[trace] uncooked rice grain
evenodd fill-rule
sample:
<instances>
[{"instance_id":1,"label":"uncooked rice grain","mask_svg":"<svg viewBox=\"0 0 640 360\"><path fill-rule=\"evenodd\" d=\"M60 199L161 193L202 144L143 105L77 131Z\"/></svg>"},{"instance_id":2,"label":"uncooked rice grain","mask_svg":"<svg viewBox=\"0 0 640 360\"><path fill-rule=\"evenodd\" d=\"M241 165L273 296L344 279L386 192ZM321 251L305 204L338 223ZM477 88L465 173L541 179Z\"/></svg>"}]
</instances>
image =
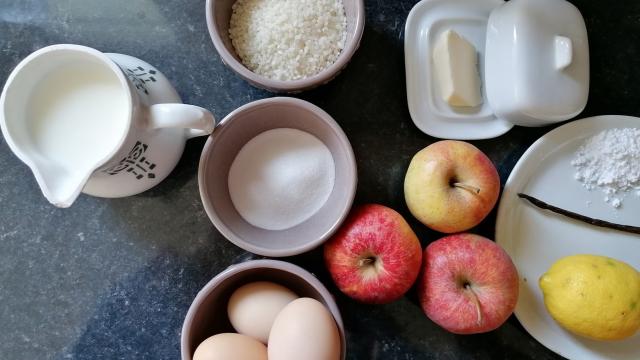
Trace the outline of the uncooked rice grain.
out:
<instances>
[{"instance_id":1,"label":"uncooked rice grain","mask_svg":"<svg viewBox=\"0 0 640 360\"><path fill-rule=\"evenodd\" d=\"M246 67L252 71L267 78L285 81L303 79L317 74L335 62L344 47L346 35L346 19L342 0L237 0L232 7L233 11L230 22L229 34L236 52Z\"/></svg>"}]
</instances>

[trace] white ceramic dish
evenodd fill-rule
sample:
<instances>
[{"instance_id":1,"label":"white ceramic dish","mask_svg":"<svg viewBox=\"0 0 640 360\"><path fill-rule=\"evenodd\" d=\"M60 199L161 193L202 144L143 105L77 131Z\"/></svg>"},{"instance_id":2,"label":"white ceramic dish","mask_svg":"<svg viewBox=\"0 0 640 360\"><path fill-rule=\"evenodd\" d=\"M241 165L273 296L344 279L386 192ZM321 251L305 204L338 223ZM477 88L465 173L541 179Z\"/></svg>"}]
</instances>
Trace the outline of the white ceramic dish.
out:
<instances>
[{"instance_id":1,"label":"white ceramic dish","mask_svg":"<svg viewBox=\"0 0 640 360\"><path fill-rule=\"evenodd\" d=\"M412 8L407 20L405 30L405 61L408 105L411 117L420 130L434 137L465 140L495 138L512 129L513 124L496 117L489 106L484 85L482 89L484 102L481 106L467 109L450 107L439 95L433 69L432 49L439 35L448 29L452 29L464 37L473 44L478 52L478 67L482 83L484 84L484 55L487 21L492 10L505 2L501 0L423 0Z\"/></svg>"},{"instance_id":2,"label":"white ceramic dish","mask_svg":"<svg viewBox=\"0 0 640 360\"><path fill-rule=\"evenodd\" d=\"M624 224L640 226L640 198L630 193L625 199L622 208L615 210L603 201L604 195L599 190L587 191L573 178L574 169L570 163L576 151L586 138L606 129L629 127L640 128L640 118L621 116L599 116L569 123L550 132L533 144L520 159L507 181L499 207L496 228L496 240L509 253L517 267L520 275L520 295L515 314L526 330L544 346L569 359L640 359L640 333L623 341L611 342L598 342L575 336L564 330L551 318L544 306L542 295L537 283L540 276L559 258L574 254L595 254L607 256L624 261L636 268L640 268L640 236L591 226L565 217L541 210L518 198L516 193L523 192L560 207L593 217Z\"/></svg>"}]
</instances>

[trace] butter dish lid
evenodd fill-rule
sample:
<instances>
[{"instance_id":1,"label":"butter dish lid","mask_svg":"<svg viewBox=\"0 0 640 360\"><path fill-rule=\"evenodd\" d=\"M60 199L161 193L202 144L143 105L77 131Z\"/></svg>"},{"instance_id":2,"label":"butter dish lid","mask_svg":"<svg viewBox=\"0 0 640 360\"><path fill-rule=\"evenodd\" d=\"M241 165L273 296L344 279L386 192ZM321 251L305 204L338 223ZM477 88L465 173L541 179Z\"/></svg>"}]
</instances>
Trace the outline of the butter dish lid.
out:
<instances>
[{"instance_id":1,"label":"butter dish lid","mask_svg":"<svg viewBox=\"0 0 640 360\"><path fill-rule=\"evenodd\" d=\"M485 57L485 83L488 102L496 115L515 124L530 126L541 126L569 119L579 114L587 103L589 84L589 62L588 43L586 27L582 16L577 8L565 0L511 0L492 11L487 26Z\"/></svg>"}]
</instances>

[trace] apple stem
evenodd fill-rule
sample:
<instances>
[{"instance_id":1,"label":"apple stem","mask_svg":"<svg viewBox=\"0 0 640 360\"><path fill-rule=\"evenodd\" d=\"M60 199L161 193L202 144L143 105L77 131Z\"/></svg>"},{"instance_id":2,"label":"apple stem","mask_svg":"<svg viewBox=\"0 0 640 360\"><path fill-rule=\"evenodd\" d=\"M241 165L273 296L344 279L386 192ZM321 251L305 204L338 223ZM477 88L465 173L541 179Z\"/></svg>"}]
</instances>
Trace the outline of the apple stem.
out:
<instances>
[{"instance_id":1,"label":"apple stem","mask_svg":"<svg viewBox=\"0 0 640 360\"><path fill-rule=\"evenodd\" d=\"M358 262L359 267L363 267L363 266L371 264L375 262L375 258L371 257L367 257L359 260L359 264Z\"/></svg>"},{"instance_id":2,"label":"apple stem","mask_svg":"<svg viewBox=\"0 0 640 360\"><path fill-rule=\"evenodd\" d=\"M476 294L475 293L469 284L465 284L465 289L469 291L470 295L470 296L476 307L477 313L477 322L478 326L482 326L482 315L480 307L480 304Z\"/></svg>"},{"instance_id":3,"label":"apple stem","mask_svg":"<svg viewBox=\"0 0 640 360\"><path fill-rule=\"evenodd\" d=\"M477 187L463 183L455 182L453 185L453 186L464 189L468 191L472 192L476 194L479 194L481 190Z\"/></svg>"}]
</instances>

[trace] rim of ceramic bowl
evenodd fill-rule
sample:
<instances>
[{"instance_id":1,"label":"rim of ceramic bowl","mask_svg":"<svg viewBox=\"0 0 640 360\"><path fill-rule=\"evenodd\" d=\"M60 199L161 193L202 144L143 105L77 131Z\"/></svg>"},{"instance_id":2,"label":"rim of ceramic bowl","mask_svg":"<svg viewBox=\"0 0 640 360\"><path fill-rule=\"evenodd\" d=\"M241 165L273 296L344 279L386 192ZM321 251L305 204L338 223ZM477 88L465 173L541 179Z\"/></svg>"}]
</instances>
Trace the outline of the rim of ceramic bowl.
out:
<instances>
[{"instance_id":1,"label":"rim of ceramic bowl","mask_svg":"<svg viewBox=\"0 0 640 360\"><path fill-rule=\"evenodd\" d=\"M284 271L299 277L306 282L317 291L326 303L329 311L332 315L337 325L341 340L341 358L344 359L346 355L346 336L343 321L338 307L333 296L323 284L313 274L299 266L291 263L279 260L262 259L260 260L252 260L230 266L215 276L203 287L199 291L192 302L185 317L181 331L181 358L184 360L193 358L188 349L189 345L188 342L191 335L191 325L194 319L196 312L210 293L224 281L244 271L260 268L274 269Z\"/></svg>"},{"instance_id":2,"label":"rim of ceramic bowl","mask_svg":"<svg viewBox=\"0 0 640 360\"><path fill-rule=\"evenodd\" d=\"M205 211L215 227L228 241L245 250L258 255L273 257L281 257L297 255L311 250L321 245L335 233L347 217L353 204L357 188L357 165L353 149L348 138L337 122L326 112L317 106L304 100L288 97L274 97L251 102L240 107L228 114L216 127L214 131L207 140L203 148L200 159L198 171L198 183L200 195ZM348 168L352 175L349 182L347 191L349 195L341 208L336 210L337 216L330 227L322 233L305 243L297 246L281 249L272 249L261 247L246 241L235 234L222 220L214 209L211 198L205 185L205 168L211 154L211 147L218 136L223 136L226 126L241 114L256 107L277 104L286 104L302 108L313 113L322 119L335 133L345 150L344 154Z\"/></svg>"},{"instance_id":3,"label":"rim of ceramic bowl","mask_svg":"<svg viewBox=\"0 0 640 360\"><path fill-rule=\"evenodd\" d=\"M218 0L207 0L205 9L207 25L209 33L214 45L224 64L231 68L233 71L246 81L255 86L266 90L278 93L293 93L308 90L325 84L329 82L339 75L340 71L346 67L360 45L364 30L365 18L365 11L364 0L356 0L355 34L351 40L346 42L344 47L335 62L328 67L316 74L307 78L296 80L286 81L270 79L266 77L259 75L250 70L234 57L224 44L218 31L214 8L214 3Z\"/></svg>"}]
</instances>

